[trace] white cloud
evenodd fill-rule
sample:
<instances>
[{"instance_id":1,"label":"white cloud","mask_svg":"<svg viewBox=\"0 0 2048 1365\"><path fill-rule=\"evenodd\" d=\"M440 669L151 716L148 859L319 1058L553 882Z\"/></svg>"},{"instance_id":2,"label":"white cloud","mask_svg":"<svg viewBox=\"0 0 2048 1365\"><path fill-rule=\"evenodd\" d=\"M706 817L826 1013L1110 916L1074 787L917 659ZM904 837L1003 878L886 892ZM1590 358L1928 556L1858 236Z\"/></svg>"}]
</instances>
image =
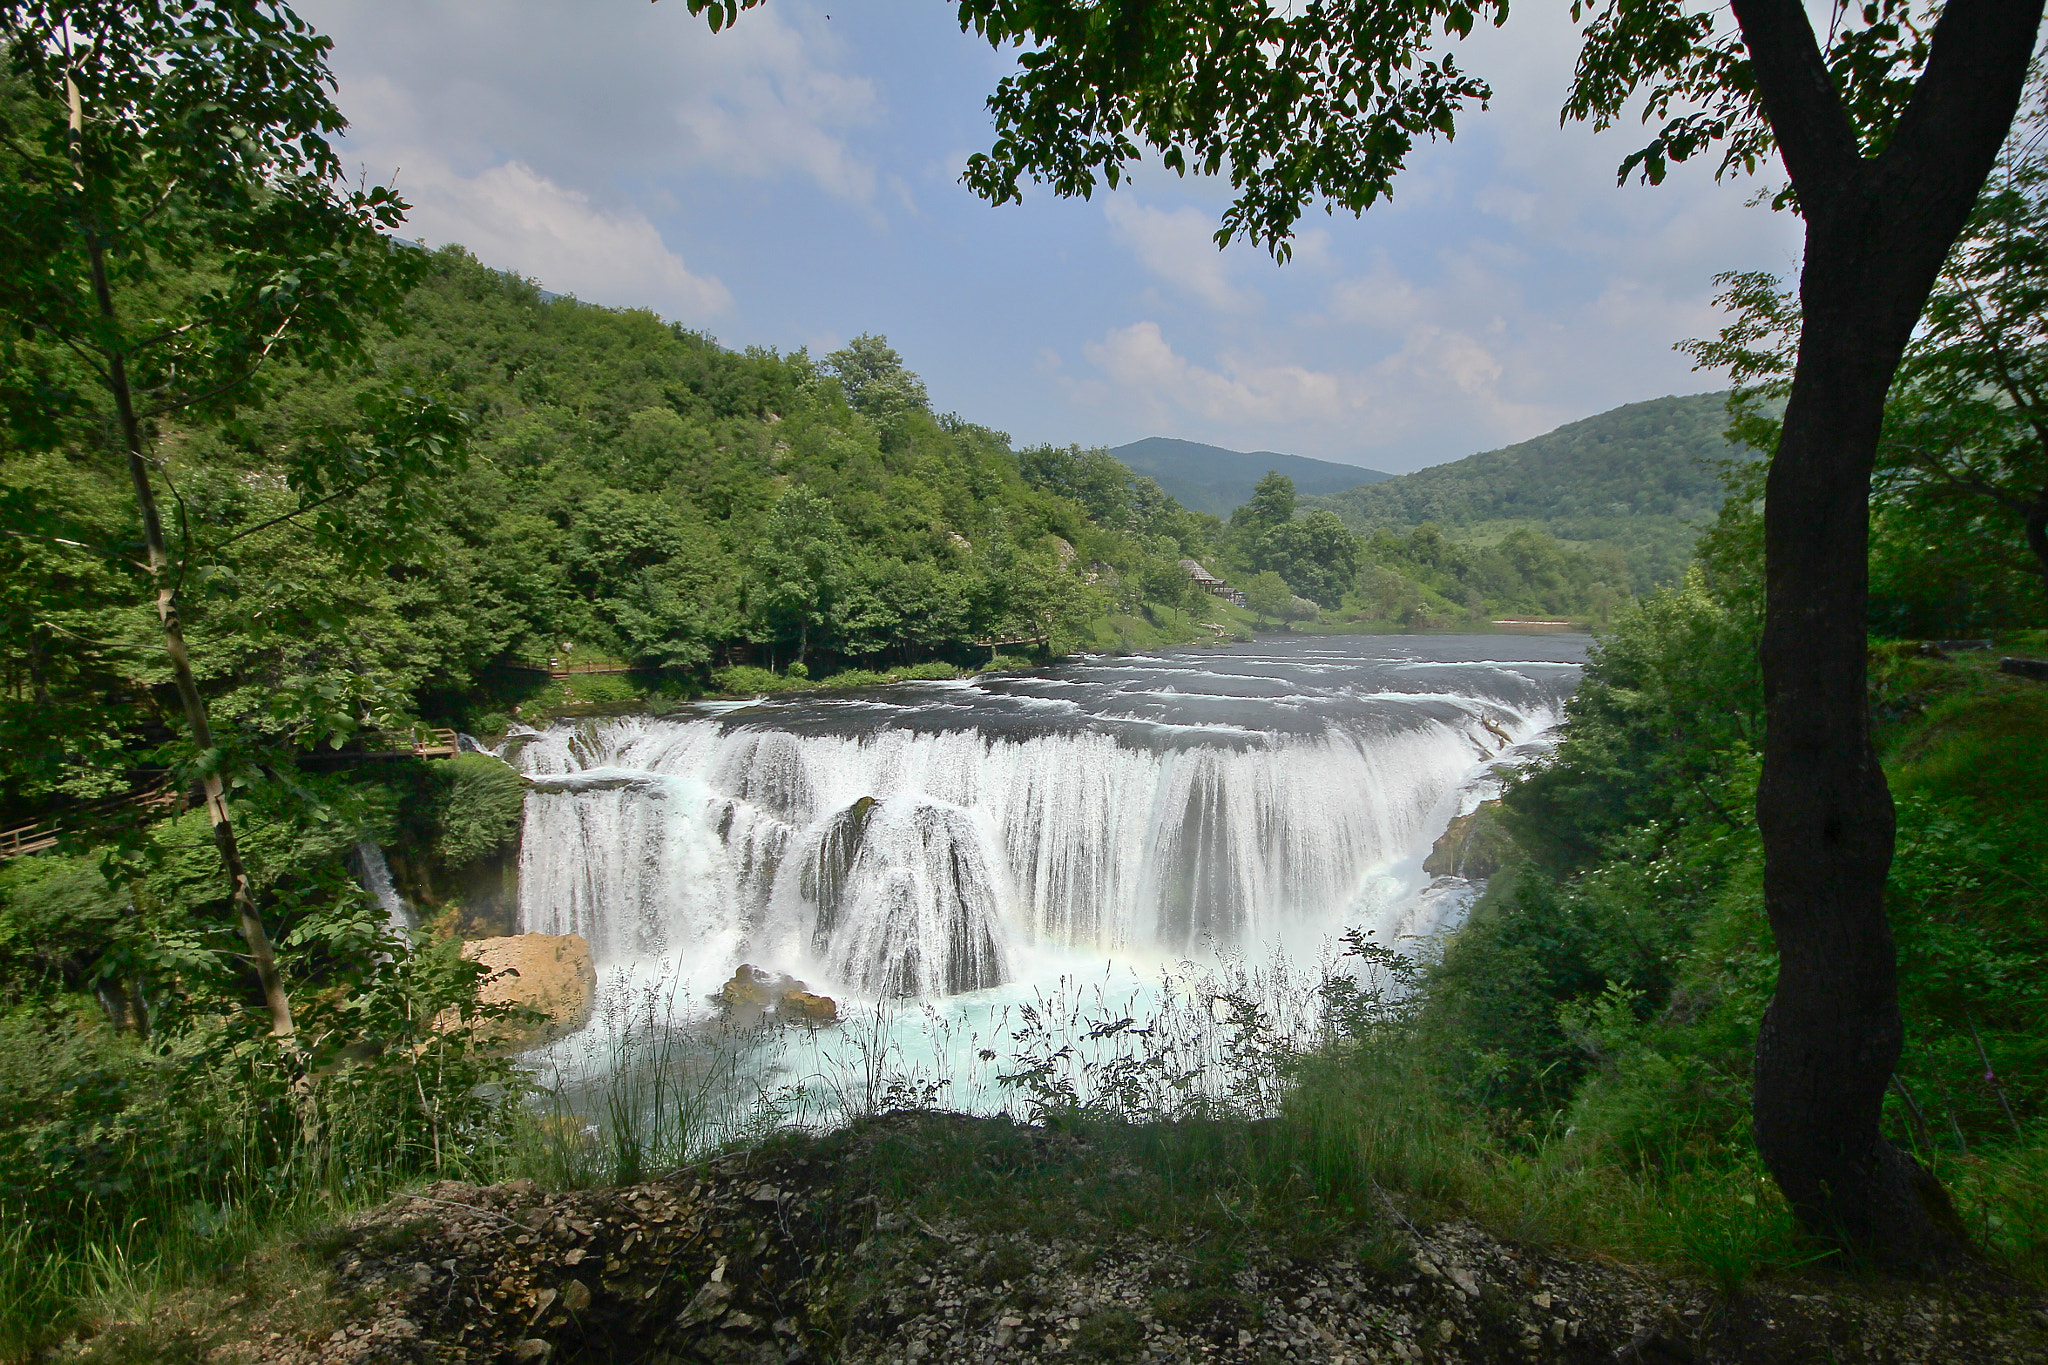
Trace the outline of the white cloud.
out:
<instances>
[{"instance_id":1,"label":"white cloud","mask_svg":"<svg viewBox=\"0 0 2048 1365\"><path fill-rule=\"evenodd\" d=\"M1146 321L1112 331L1099 341L1086 344L1084 353L1116 387L1131 395L1212 421L1233 425L1290 420L1327 420L1340 416L1350 406L1340 377L1297 366L1225 362L1226 373L1192 364L1173 350L1156 322Z\"/></svg>"},{"instance_id":2,"label":"white cloud","mask_svg":"<svg viewBox=\"0 0 2048 1365\"><path fill-rule=\"evenodd\" d=\"M1205 432L1202 438L1247 446L1314 451L1369 460L1370 449L1449 421L1479 439L1503 442L1530 435L1575 414L1521 401L1506 389L1511 366L1495 349L1467 332L1423 321L1409 328L1398 348L1358 368L1324 368L1227 351L1211 366L1194 362L1175 350L1158 323L1149 320L1117 328L1082 348L1100 378L1066 384L1075 400L1125 415L1138 414L1168 432Z\"/></svg>"},{"instance_id":3,"label":"white cloud","mask_svg":"<svg viewBox=\"0 0 2048 1365\"><path fill-rule=\"evenodd\" d=\"M565 5L553 0L302 0L296 8L333 39L340 102L352 119L347 152L376 166L390 163L391 149L430 144L464 174L518 159L555 184L588 194L597 203L620 202L649 181L712 173L750 178L801 177L836 198L865 203L876 194L877 170L849 142L849 132L875 123L882 106L873 80L841 70L844 58L830 32L799 8L756 11L716 36L683 5Z\"/></svg>"},{"instance_id":4,"label":"white cloud","mask_svg":"<svg viewBox=\"0 0 2048 1365\"><path fill-rule=\"evenodd\" d=\"M434 244L458 241L486 264L535 278L547 288L605 304L651 307L671 319L700 323L729 306L732 297L720 280L691 273L642 212L597 210L585 194L556 185L522 162L508 162L466 178L424 156L403 179L415 206L409 229Z\"/></svg>"},{"instance_id":5,"label":"white cloud","mask_svg":"<svg viewBox=\"0 0 2048 1365\"><path fill-rule=\"evenodd\" d=\"M1219 250L1213 238L1214 228L1204 213L1189 205L1169 211L1143 206L1127 195L1110 195L1104 209L1114 239L1131 249L1143 267L1175 288L1192 295L1220 312L1239 312L1256 306L1261 300L1256 292L1238 287L1230 278L1230 255Z\"/></svg>"},{"instance_id":6,"label":"white cloud","mask_svg":"<svg viewBox=\"0 0 2048 1365\"><path fill-rule=\"evenodd\" d=\"M1381 254L1366 273L1339 281L1331 290L1327 298L1328 316L1341 323L1361 326L1384 332L1402 332L1415 323L1430 305L1422 292Z\"/></svg>"},{"instance_id":7,"label":"white cloud","mask_svg":"<svg viewBox=\"0 0 2048 1365\"><path fill-rule=\"evenodd\" d=\"M879 103L871 80L825 70L802 34L776 19L758 24L750 21L719 37L719 60L707 66L692 62L691 94L675 108L674 119L688 141L681 157L691 163L758 178L791 172L806 176L831 195L863 203L873 197L878 179L873 166L850 150L842 131L873 121Z\"/></svg>"}]
</instances>

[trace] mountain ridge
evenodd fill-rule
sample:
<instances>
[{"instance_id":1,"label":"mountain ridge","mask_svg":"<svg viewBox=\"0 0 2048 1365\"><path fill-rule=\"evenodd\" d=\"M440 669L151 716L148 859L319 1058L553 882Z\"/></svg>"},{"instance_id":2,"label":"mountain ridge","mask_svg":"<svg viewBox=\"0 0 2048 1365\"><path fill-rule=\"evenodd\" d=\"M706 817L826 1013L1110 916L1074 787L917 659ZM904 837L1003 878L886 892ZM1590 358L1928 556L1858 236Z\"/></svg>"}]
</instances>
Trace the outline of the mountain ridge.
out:
<instances>
[{"instance_id":1,"label":"mountain ridge","mask_svg":"<svg viewBox=\"0 0 2048 1365\"><path fill-rule=\"evenodd\" d=\"M1153 436L1110 449L1109 454L1137 474L1153 478L1169 494L1190 509L1227 517L1234 508L1250 500L1255 482L1274 469L1294 480L1298 493L1305 495L1332 494L1394 477L1370 468L1269 451L1242 452L1178 438Z\"/></svg>"},{"instance_id":2,"label":"mountain ridge","mask_svg":"<svg viewBox=\"0 0 2048 1365\"><path fill-rule=\"evenodd\" d=\"M1427 522L1464 539L1487 541L1518 525L1535 528L1570 544L1616 546L1625 554L1637 590L1675 580L1682 572L1700 527L1717 515L1725 495L1721 466L1730 459L1754 458L1755 452L1727 441L1726 391L1645 399L1582 418L1521 442L1328 495L1303 497L1300 507L1329 509L1361 536L1384 530L1402 535Z\"/></svg>"}]
</instances>

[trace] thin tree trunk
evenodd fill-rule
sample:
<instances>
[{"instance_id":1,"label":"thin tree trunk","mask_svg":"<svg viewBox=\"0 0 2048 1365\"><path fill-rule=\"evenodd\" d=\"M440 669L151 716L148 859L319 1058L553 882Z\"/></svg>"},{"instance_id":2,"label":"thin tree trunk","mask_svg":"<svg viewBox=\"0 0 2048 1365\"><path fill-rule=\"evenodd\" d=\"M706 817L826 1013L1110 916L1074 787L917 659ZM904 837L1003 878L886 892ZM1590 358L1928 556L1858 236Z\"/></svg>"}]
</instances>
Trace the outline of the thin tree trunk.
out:
<instances>
[{"instance_id":1,"label":"thin tree trunk","mask_svg":"<svg viewBox=\"0 0 2048 1365\"><path fill-rule=\"evenodd\" d=\"M2044 490L2042 494L2027 511L2024 521L2025 540L2035 558L2037 571L2042 577L2044 590L2048 590L2048 490Z\"/></svg>"},{"instance_id":2,"label":"thin tree trunk","mask_svg":"<svg viewBox=\"0 0 2048 1365\"><path fill-rule=\"evenodd\" d=\"M1767 727L1757 811L1765 858L1764 897L1780 960L1776 990L1758 1032L1753 1126L1761 1157L1806 1227L1896 1265L1934 1265L1968 1253L1968 1239L1938 1183L1880 1133L1881 1106L1902 1046L1895 954L1883 903L1895 832L1892 803L1871 740L1867 693L1868 493L1888 388L1939 268L1963 226L2016 110L2043 0L1950 0L1934 32L1929 63L1883 154L1865 158L1799 0L1732 0L1765 105L1807 223L1799 354L1781 439L1765 488L1766 606L1761 652Z\"/></svg>"},{"instance_id":3,"label":"thin tree trunk","mask_svg":"<svg viewBox=\"0 0 2048 1365\"><path fill-rule=\"evenodd\" d=\"M114 398L122 442L142 522L148 563L162 632L177 691L201 759L214 748L208 711L192 674L159 513L123 353L117 345L107 347L108 381ZM289 1039L295 1032L291 1008L277 965L274 950L256 904L252 884L240 854L221 776L210 765L201 773L208 816L230 888L231 902L268 1010L273 1036ZM103 248L88 224L86 228L93 286L99 311L110 332L118 336L118 318L105 268ZM82 133L82 109L77 85L67 80L73 167L82 174L79 143Z\"/></svg>"}]
</instances>

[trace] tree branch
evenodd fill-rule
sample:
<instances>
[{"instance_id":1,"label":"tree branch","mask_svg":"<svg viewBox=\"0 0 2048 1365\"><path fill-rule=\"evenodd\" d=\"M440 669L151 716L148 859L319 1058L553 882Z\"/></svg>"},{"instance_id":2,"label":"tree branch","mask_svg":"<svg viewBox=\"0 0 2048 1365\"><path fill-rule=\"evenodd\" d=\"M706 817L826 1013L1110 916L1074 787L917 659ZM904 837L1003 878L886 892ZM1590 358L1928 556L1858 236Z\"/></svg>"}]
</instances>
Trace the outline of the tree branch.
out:
<instances>
[{"instance_id":1,"label":"tree branch","mask_svg":"<svg viewBox=\"0 0 2048 1365\"><path fill-rule=\"evenodd\" d=\"M1797 0L1732 0L1731 4L1752 62L1760 95L1788 174L1806 212L1821 208L1861 163L1856 132L1826 64L1805 9Z\"/></svg>"},{"instance_id":2,"label":"tree branch","mask_svg":"<svg viewBox=\"0 0 2048 1365\"><path fill-rule=\"evenodd\" d=\"M151 408L143 415L148 418L160 417L213 399L251 381L262 366L266 363L277 343L295 320L297 313L296 307L285 315L274 330L265 337L261 345L245 367L224 383L202 393L186 395Z\"/></svg>"},{"instance_id":3,"label":"tree branch","mask_svg":"<svg viewBox=\"0 0 2048 1365\"><path fill-rule=\"evenodd\" d=\"M364 480L348 486L326 496L238 532L208 547L209 551L217 551L240 540L295 518L330 503L352 495L367 486L370 480Z\"/></svg>"},{"instance_id":4,"label":"tree branch","mask_svg":"<svg viewBox=\"0 0 2048 1365\"><path fill-rule=\"evenodd\" d=\"M2012 111L2024 82L2042 14L2044 0L1949 0L1933 30L1927 64L1880 160L1888 172L1909 178L1918 185L1952 179L1960 183L1958 191L1974 198L1983 180L1983 168L1996 154L2010 130Z\"/></svg>"}]
</instances>

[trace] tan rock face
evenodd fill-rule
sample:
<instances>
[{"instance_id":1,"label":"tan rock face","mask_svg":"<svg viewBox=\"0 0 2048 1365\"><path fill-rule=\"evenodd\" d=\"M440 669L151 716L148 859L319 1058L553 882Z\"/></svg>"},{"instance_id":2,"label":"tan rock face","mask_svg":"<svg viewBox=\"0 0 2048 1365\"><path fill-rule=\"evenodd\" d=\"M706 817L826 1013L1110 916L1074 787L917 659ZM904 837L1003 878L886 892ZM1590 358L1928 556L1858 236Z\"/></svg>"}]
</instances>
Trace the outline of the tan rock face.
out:
<instances>
[{"instance_id":1,"label":"tan rock face","mask_svg":"<svg viewBox=\"0 0 2048 1365\"><path fill-rule=\"evenodd\" d=\"M594 1007L597 980L592 953L586 940L580 935L525 934L465 941L461 955L484 966L489 972L478 993L483 1004L518 1004L538 1011L546 1017L531 1028L491 1024L494 1044L513 1049L533 1046L574 1031L588 1023Z\"/></svg>"},{"instance_id":2,"label":"tan rock face","mask_svg":"<svg viewBox=\"0 0 2048 1365\"><path fill-rule=\"evenodd\" d=\"M732 1017L750 1025L767 1016L790 1022L822 1024L837 1022L837 1004L832 998L810 992L806 983L783 973L774 972L749 964L742 964L713 999Z\"/></svg>"},{"instance_id":3,"label":"tan rock face","mask_svg":"<svg viewBox=\"0 0 2048 1365\"><path fill-rule=\"evenodd\" d=\"M834 1022L837 1017L836 1001L832 998L802 990L791 990L782 995L779 1005L779 1013L785 1017L797 1018L815 1023Z\"/></svg>"}]
</instances>

